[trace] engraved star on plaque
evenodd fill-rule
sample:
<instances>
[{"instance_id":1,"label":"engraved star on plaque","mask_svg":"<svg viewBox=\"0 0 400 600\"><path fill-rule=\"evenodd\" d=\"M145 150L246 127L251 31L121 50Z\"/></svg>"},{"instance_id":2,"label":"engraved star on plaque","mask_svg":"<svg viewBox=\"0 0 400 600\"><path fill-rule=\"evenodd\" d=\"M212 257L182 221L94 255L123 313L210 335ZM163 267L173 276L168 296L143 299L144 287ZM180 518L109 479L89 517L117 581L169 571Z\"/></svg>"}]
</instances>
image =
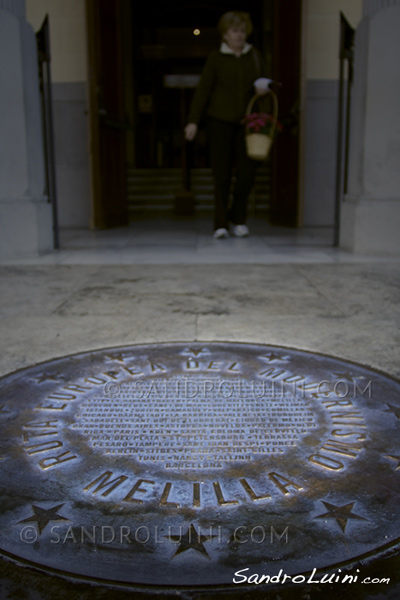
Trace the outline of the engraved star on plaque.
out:
<instances>
[{"instance_id":1,"label":"engraved star on plaque","mask_svg":"<svg viewBox=\"0 0 400 600\"><path fill-rule=\"evenodd\" d=\"M387 455L386 458L388 458L394 461L397 461L398 463L395 468L394 470L396 471L400 469L400 454L399 456L393 455Z\"/></svg>"},{"instance_id":2,"label":"engraved star on plaque","mask_svg":"<svg viewBox=\"0 0 400 600\"><path fill-rule=\"evenodd\" d=\"M118 353L120 354L108 355L107 354L107 358L112 361L117 361L123 363L125 362L125 354L123 353Z\"/></svg>"},{"instance_id":3,"label":"engraved star on plaque","mask_svg":"<svg viewBox=\"0 0 400 600\"><path fill-rule=\"evenodd\" d=\"M187 354L189 353L194 355L196 357L203 354L208 354L210 353L208 349L204 348L195 349L190 347L188 347L182 354L186 355Z\"/></svg>"},{"instance_id":4,"label":"engraved star on plaque","mask_svg":"<svg viewBox=\"0 0 400 600\"><path fill-rule=\"evenodd\" d=\"M350 503L342 506L337 506L324 501L321 501L328 510L329 511L325 513L314 518L321 519L335 519L338 524L344 533L346 529L347 524L350 519L361 520L368 520L363 517L352 512L355 502Z\"/></svg>"},{"instance_id":5,"label":"engraved star on plaque","mask_svg":"<svg viewBox=\"0 0 400 600\"><path fill-rule=\"evenodd\" d=\"M60 376L56 376L50 375L47 373L42 373L42 374L35 378L33 379L38 383L42 383L47 381L51 381L58 382L62 379L64 379Z\"/></svg>"},{"instance_id":6,"label":"engraved star on plaque","mask_svg":"<svg viewBox=\"0 0 400 600\"><path fill-rule=\"evenodd\" d=\"M340 372L334 372L333 375L334 375L342 380L347 380L345 381L353 382L360 379L365 379L365 377L363 376L355 375L350 372L351 371L347 371L342 373Z\"/></svg>"},{"instance_id":7,"label":"engraved star on plaque","mask_svg":"<svg viewBox=\"0 0 400 600\"><path fill-rule=\"evenodd\" d=\"M400 419L400 411L398 407L391 405L393 404L386 403L386 406L388 406L388 410L384 411L387 412L391 412L398 418L396 419Z\"/></svg>"},{"instance_id":8,"label":"engraved star on plaque","mask_svg":"<svg viewBox=\"0 0 400 600\"><path fill-rule=\"evenodd\" d=\"M205 535L198 533L192 523L185 534L181 535L173 535L163 536L175 543L179 543L178 547L172 558L182 553L192 549L197 551L209 558L209 554L204 546L204 543L209 541L216 536L214 535Z\"/></svg>"},{"instance_id":9,"label":"engraved star on plaque","mask_svg":"<svg viewBox=\"0 0 400 600\"><path fill-rule=\"evenodd\" d=\"M269 362L279 361L283 362L287 362L291 359L289 355L285 355L285 356L277 354L273 352L270 353L259 357L259 358L263 360L267 360Z\"/></svg>"},{"instance_id":10,"label":"engraved star on plaque","mask_svg":"<svg viewBox=\"0 0 400 600\"><path fill-rule=\"evenodd\" d=\"M30 523L28 522L36 523L38 527L39 533L41 533L50 521L68 521L70 520L58 514L58 510L62 508L65 504L61 504L49 509L45 509L35 505L32 505L34 515L23 520L18 523Z\"/></svg>"}]
</instances>

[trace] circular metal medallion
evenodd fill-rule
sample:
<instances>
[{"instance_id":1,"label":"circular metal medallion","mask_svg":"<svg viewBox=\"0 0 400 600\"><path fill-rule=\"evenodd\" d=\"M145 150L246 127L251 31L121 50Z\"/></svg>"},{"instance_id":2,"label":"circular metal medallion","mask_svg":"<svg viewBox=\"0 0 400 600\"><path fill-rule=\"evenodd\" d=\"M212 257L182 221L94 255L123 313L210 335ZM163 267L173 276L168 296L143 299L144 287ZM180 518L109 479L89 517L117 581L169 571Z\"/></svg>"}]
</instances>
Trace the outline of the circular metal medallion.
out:
<instances>
[{"instance_id":1,"label":"circular metal medallion","mask_svg":"<svg viewBox=\"0 0 400 600\"><path fill-rule=\"evenodd\" d=\"M130 346L78 354L48 362L7 376L1 380L0 445L2 490L0 525L0 547L4 554L49 570L108 582L169 587L234 585L247 582L250 573L294 576L350 564L397 546L400 538L398 499L400 493L399 382L373 370L334 358L287 348L248 344L211 342Z\"/></svg>"}]
</instances>

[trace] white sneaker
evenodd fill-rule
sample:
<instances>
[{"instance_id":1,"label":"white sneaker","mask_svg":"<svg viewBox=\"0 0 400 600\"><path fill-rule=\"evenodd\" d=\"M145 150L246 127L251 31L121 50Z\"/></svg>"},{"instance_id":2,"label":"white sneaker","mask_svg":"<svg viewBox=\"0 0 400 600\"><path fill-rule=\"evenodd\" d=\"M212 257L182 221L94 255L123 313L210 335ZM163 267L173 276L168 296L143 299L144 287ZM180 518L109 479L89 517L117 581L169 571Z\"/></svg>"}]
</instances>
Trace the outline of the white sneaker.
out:
<instances>
[{"instance_id":1,"label":"white sneaker","mask_svg":"<svg viewBox=\"0 0 400 600\"><path fill-rule=\"evenodd\" d=\"M241 224L239 225L231 225L231 233L236 237L245 237L249 235L249 230L246 224Z\"/></svg>"},{"instance_id":2,"label":"white sneaker","mask_svg":"<svg viewBox=\"0 0 400 600\"><path fill-rule=\"evenodd\" d=\"M213 237L216 239L228 238L229 237L229 233L227 229L225 228L218 228L218 229L214 231Z\"/></svg>"}]
</instances>

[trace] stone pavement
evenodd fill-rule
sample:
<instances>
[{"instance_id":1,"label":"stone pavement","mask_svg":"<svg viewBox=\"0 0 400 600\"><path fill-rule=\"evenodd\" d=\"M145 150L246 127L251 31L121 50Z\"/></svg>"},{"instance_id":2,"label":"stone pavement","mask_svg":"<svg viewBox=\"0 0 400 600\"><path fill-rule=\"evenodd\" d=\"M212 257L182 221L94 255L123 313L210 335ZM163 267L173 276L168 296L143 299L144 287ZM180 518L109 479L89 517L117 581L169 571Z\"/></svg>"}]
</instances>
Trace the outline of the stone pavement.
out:
<instances>
[{"instance_id":1,"label":"stone pavement","mask_svg":"<svg viewBox=\"0 0 400 600\"><path fill-rule=\"evenodd\" d=\"M203 265L62 265L0 266L1 283L2 347L1 374L57 357L86 350L129 344L169 341L235 341L281 345L329 354L383 370L394 376L400 377L400 275L398 263L373 263L353 264L289 264L269 265L219 264Z\"/></svg>"},{"instance_id":2,"label":"stone pavement","mask_svg":"<svg viewBox=\"0 0 400 600\"><path fill-rule=\"evenodd\" d=\"M61 230L61 250L42 256L16 259L0 265L1 282L2 350L0 374L56 357L85 350L134 343L197 340L220 340L275 344L330 354L381 369L395 376L400 376L400 260L360 256L344 252L332 246L333 233L331 228L304 228L299 230L269 226L263 216L252 216L249 220L251 236L244 239L213 240L210 234L210 217L206 215L189 218L153 217L138 214L130 227L103 231Z\"/></svg>"}]
</instances>

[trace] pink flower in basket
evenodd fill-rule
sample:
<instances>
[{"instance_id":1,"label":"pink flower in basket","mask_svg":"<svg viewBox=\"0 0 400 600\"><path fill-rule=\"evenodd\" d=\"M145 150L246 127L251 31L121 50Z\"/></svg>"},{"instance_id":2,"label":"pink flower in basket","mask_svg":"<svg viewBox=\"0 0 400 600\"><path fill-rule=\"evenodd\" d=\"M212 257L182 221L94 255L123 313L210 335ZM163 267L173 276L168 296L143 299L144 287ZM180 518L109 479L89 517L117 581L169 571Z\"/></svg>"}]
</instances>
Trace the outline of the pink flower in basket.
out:
<instances>
[{"instance_id":1,"label":"pink flower in basket","mask_svg":"<svg viewBox=\"0 0 400 600\"><path fill-rule=\"evenodd\" d=\"M280 131L282 127L281 123L270 114L266 113L252 113L244 116L243 122L248 133L262 133L268 135L273 134L273 127L276 126L276 131Z\"/></svg>"}]
</instances>

